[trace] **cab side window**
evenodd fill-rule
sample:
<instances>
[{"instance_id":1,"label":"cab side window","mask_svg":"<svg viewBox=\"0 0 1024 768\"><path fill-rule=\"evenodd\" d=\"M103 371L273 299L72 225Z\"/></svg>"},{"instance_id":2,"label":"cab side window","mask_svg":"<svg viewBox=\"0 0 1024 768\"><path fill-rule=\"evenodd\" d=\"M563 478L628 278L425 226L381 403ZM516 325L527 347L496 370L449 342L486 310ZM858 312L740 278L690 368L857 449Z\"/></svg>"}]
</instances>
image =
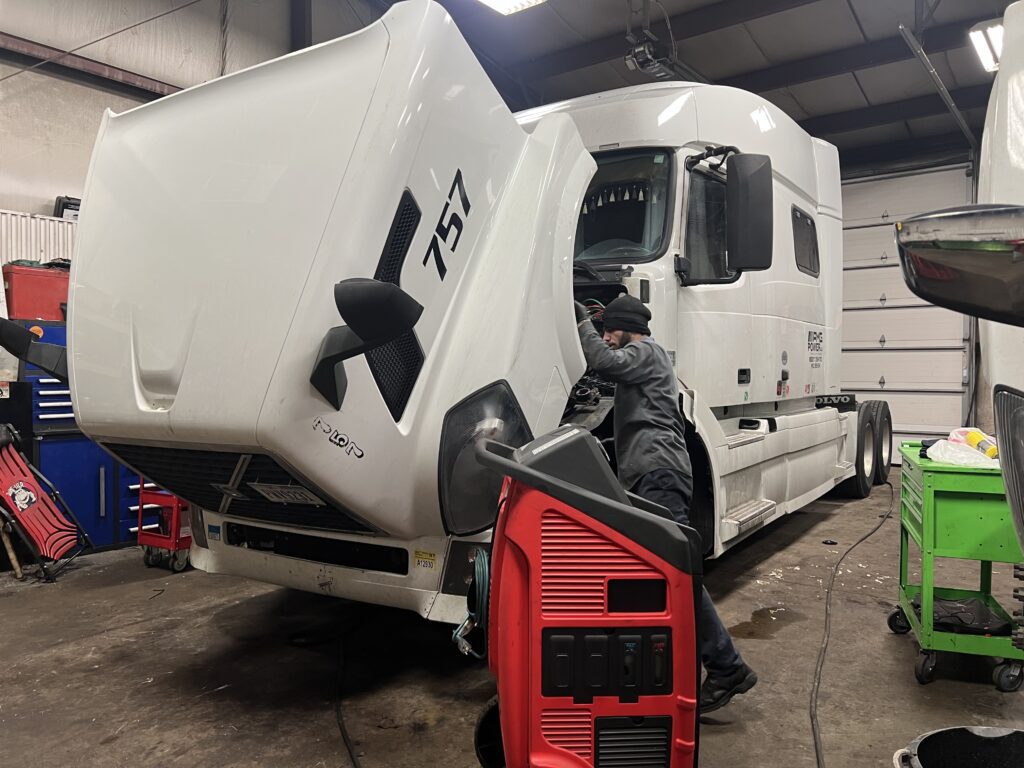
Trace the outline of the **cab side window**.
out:
<instances>
[{"instance_id":1,"label":"cab side window","mask_svg":"<svg viewBox=\"0 0 1024 768\"><path fill-rule=\"evenodd\" d=\"M727 268L726 185L724 177L698 167L689 172L689 189L687 197L686 223L684 252L690 260L689 281L694 282L730 282L738 275Z\"/></svg>"},{"instance_id":2,"label":"cab side window","mask_svg":"<svg viewBox=\"0 0 1024 768\"><path fill-rule=\"evenodd\" d=\"M792 223L795 257L797 265L800 271L816 278L820 273L818 244L814 219L807 213L793 205L792 212Z\"/></svg>"}]
</instances>

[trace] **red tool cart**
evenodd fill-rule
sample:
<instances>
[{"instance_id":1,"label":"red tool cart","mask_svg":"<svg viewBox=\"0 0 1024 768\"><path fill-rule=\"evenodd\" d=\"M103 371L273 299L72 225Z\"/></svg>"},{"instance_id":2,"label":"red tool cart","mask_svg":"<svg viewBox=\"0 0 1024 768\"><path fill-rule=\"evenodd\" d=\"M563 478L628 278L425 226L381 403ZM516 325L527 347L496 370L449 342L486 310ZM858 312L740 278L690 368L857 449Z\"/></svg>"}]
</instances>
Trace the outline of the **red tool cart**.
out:
<instances>
[{"instance_id":1,"label":"red tool cart","mask_svg":"<svg viewBox=\"0 0 1024 768\"><path fill-rule=\"evenodd\" d=\"M149 567L165 564L172 572L180 573L188 567L191 542L191 532L186 514L188 505L177 497L146 482L145 478L140 478L138 509L138 544L144 548L144 564ZM144 517L150 516L159 508L159 524L144 525Z\"/></svg>"},{"instance_id":2,"label":"red tool cart","mask_svg":"<svg viewBox=\"0 0 1024 768\"><path fill-rule=\"evenodd\" d=\"M56 321L65 321L65 310L68 300L69 278L69 264L55 262L47 265L31 266L8 264L3 266L2 271L8 309L8 318Z\"/></svg>"}]
</instances>

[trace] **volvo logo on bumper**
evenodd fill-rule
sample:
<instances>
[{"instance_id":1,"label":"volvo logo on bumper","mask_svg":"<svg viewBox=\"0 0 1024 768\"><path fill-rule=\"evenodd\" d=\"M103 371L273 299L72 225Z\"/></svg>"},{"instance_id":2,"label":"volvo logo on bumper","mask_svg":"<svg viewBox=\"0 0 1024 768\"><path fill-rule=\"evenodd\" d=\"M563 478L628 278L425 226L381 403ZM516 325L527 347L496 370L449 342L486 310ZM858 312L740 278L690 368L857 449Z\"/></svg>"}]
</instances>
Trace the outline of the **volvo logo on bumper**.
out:
<instances>
[{"instance_id":1,"label":"volvo logo on bumper","mask_svg":"<svg viewBox=\"0 0 1024 768\"><path fill-rule=\"evenodd\" d=\"M326 503L314 494L301 486L295 485L279 485L255 483L247 483L248 486L272 502L284 504L300 504L318 506L326 506Z\"/></svg>"}]
</instances>

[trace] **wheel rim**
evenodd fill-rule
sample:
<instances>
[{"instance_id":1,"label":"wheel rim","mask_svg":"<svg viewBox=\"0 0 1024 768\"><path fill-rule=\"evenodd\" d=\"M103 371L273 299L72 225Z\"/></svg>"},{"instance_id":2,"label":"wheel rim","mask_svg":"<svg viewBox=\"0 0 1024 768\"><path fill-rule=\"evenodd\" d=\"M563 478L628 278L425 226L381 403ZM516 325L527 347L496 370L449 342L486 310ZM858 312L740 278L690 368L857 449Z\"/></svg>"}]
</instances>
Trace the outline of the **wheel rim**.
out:
<instances>
[{"instance_id":1,"label":"wheel rim","mask_svg":"<svg viewBox=\"0 0 1024 768\"><path fill-rule=\"evenodd\" d=\"M891 462L892 432L891 422L887 419L883 421L882 428L881 453L880 459L883 466L888 466Z\"/></svg>"},{"instance_id":2,"label":"wheel rim","mask_svg":"<svg viewBox=\"0 0 1024 768\"><path fill-rule=\"evenodd\" d=\"M864 431L863 452L863 468L865 477L871 480L874 475L875 460L874 441L874 431L872 426L867 424Z\"/></svg>"}]
</instances>

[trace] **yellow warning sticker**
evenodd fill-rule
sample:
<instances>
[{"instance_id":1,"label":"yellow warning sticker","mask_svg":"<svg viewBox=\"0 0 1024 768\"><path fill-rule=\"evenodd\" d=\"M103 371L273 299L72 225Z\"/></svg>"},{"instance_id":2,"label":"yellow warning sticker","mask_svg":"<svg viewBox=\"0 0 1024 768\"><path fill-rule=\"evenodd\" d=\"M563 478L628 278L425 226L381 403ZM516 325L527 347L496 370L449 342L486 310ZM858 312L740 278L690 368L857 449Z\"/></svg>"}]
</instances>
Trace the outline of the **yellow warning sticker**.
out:
<instances>
[{"instance_id":1,"label":"yellow warning sticker","mask_svg":"<svg viewBox=\"0 0 1024 768\"><path fill-rule=\"evenodd\" d=\"M414 550L415 566L428 569L435 569L437 557L435 553L426 551Z\"/></svg>"}]
</instances>

